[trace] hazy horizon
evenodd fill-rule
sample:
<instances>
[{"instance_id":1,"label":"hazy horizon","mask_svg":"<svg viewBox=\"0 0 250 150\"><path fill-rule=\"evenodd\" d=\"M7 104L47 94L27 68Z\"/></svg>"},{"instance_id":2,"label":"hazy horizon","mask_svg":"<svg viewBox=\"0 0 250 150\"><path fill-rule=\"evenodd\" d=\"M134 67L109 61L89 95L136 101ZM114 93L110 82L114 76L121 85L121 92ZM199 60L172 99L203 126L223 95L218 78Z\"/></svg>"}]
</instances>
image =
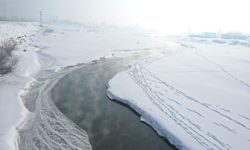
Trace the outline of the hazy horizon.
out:
<instances>
[{"instance_id":1,"label":"hazy horizon","mask_svg":"<svg viewBox=\"0 0 250 150\"><path fill-rule=\"evenodd\" d=\"M236 31L250 33L250 0L219 0L221 1L211 0L207 1L193 0L186 1L182 0L177 0L173 1L167 0L128 0L124 1L118 0L108 0L104 1L94 0L74 0L70 1L64 0L45 0L41 1L37 0L0 0L0 17L5 14L15 16L38 17L40 11L44 11L44 17L52 17L56 16L60 19L66 19L78 22L87 23L100 23L104 22L108 24L112 24L122 26L132 26L136 25L161 32L168 33L172 33L187 32L188 29L194 32L203 32L201 31L216 32L221 31L225 32Z\"/></svg>"}]
</instances>

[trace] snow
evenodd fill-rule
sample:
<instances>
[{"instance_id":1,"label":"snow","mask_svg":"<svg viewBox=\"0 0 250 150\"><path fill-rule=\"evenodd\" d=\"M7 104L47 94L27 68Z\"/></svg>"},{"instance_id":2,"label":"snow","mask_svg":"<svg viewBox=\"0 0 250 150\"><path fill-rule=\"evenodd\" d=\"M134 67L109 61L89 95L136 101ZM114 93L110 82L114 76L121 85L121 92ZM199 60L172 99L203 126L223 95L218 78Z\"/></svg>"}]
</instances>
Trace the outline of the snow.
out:
<instances>
[{"instance_id":1,"label":"snow","mask_svg":"<svg viewBox=\"0 0 250 150\"><path fill-rule=\"evenodd\" d=\"M4 76L0 77L0 149L6 150L15 149L15 143L14 143L16 136L16 129L25 115L26 111L21 101L20 96L23 92L23 90L28 84L28 83L32 81L32 76L39 70L39 66L38 61L34 53L29 45L31 41L31 39L38 30L38 25L31 23L18 23L0 22L0 42L10 38L13 38L18 41L19 44L17 50L14 52L13 57L18 57L18 61L17 65L14 70L14 72ZM26 52L22 51L26 48Z\"/></svg>"},{"instance_id":2,"label":"snow","mask_svg":"<svg viewBox=\"0 0 250 150\"><path fill-rule=\"evenodd\" d=\"M92 146L89 142L88 136L86 132L80 128L73 122L62 114L57 108L53 102L52 98L50 93L52 89L58 82L62 77L76 68L72 67L74 68L62 70L58 72L52 77L48 77L44 80L38 79L36 82L39 84L34 84L30 89L29 94L33 94L37 92L35 111L31 111L26 115L25 119L19 127L18 132L17 145L19 150L47 149L52 150L59 149L66 150L71 149L75 149L92 150Z\"/></svg>"},{"instance_id":3,"label":"snow","mask_svg":"<svg viewBox=\"0 0 250 150\"><path fill-rule=\"evenodd\" d=\"M109 30L103 29L100 27L96 27L92 29L91 27L86 28L85 26L80 26L72 28L72 26L64 25L50 25L46 26L47 30L51 30L49 34L44 34L42 39L41 37L36 43L40 48L43 54L48 55L54 58L54 65L55 69L70 65L74 65L78 63L87 63L93 60L99 59L101 57L109 57L113 54L118 54L125 51L130 52L143 50L145 48L149 48L162 47L166 46L166 42L157 39L151 36L144 35L138 31L128 32L124 29L118 30L117 29ZM98 28L102 29L97 30Z\"/></svg>"},{"instance_id":4,"label":"snow","mask_svg":"<svg viewBox=\"0 0 250 150\"><path fill-rule=\"evenodd\" d=\"M250 113L249 109L250 97L249 91L250 85L250 51L246 40L238 39L223 39L219 38L205 39L190 39L156 36L140 31L130 29L128 30L110 27L109 28L94 26L51 24L39 27L37 23L0 22L0 42L10 38L16 39L19 43L18 48L13 55L19 59L14 72L0 78L0 149L10 150L15 149L16 135L21 122L27 118L28 111L24 108L20 96L27 92L38 72L58 70L81 63L88 63L99 58L117 56L122 57L144 52L150 55L132 65L129 70L119 73L109 82L107 94L110 98L118 100L129 105L141 115L141 120L149 124L162 136L167 138L181 149L250 149ZM45 104L50 103L47 97L50 89L41 89L41 96L40 101ZM48 84L50 88L60 79L56 78L47 81L44 87ZM55 112L62 120L66 119L59 112ZM49 104L48 110L55 108ZM45 121L54 119L45 117ZM37 115L37 120L44 117ZM66 134L75 132L67 130ZM43 96L47 101L43 100Z\"/></svg>"},{"instance_id":5,"label":"snow","mask_svg":"<svg viewBox=\"0 0 250 150\"><path fill-rule=\"evenodd\" d=\"M141 115L141 120L152 126L157 131L159 135L166 137L172 143L181 149L239 149L246 150L250 149L250 113L249 109L250 103L250 51L249 47L243 46L224 45L212 43L206 43L192 42L192 40L177 40L183 46L182 50L176 53L154 57L150 56L136 62L131 68L116 75L109 83L107 93L109 97L127 104Z\"/></svg>"}]
</instances>

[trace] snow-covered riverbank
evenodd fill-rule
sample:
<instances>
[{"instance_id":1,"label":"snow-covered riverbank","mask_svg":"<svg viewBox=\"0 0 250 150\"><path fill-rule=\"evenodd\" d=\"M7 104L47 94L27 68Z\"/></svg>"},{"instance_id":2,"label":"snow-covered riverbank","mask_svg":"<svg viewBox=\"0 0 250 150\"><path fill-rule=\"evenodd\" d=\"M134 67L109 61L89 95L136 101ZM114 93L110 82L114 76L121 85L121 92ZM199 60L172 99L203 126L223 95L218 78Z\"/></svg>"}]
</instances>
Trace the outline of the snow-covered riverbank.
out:
<instances>
[{"instance_id":1,"label":"snow-covered riverbank","mask_svg":"<svg viewBox=\"0 0 250 150\"><path fill-rule=\"evenodd\" d=\"M14 55L18 58L18 63L13 71L14 72L0 78L0 93L1 97L0 102L1 119L0 126L0 148L7 150L16 148L15 146L17 130L22 131L20 124L21 120L25 124L31 113L24 107L20 96L31 90L31 87L36 78L40 78L42 74L37 75L38 71L43 73L47 71L52 73L61 69L81 63L88 63L101 57L122 56L129 55L144 51L148 51L154 47L158 53L159 52L165 49L167 45L164 41L156 39L150 36L146 36L137 32L132 32L116 30L117 29L107 31L104 29L101 30L96 27L89 27L69 25L45 25L41 27L36 23L1 22L0 26L1 40L13 38L20 42Z\"/></svg>"},{"instance_id":2,"label":"snow-covered riverbank","mask_svg":"<svg viewBox=\"0 0 250 150\"><path fill-rule=\"evenodd\" d=\"M33 50L32 46L30 46L32 39L38 30L38 25L31 23L18 23L0 22L0 43L7 39L12 38L19 43L16 51L14 51L13 56L18 58L18 62L13 72L4 76L0 77L0 149L8 150L15 149L15 144L14 142L17 134L16 129L25 115L26 111L19 96L24 93L23 89L28 86L31 81L33 76L37 73L40 67L38 62L37 57Z\"/></svg>"},{"instance_id":3,"label":"snow-covered riverbank","mask_svg":"<svg viewBox=\"0 0 250 150\"><path fill-rule=\"evenodd\" d=\"M212 42L192 42L192 40L181 40L177 42L182 46L181 51L172 54L145 58L132 65L129 70L119 73L109 82L108 95L111 99L115 99L127 104L141 115L141 120L152 126L160 135L165 137L180 149L192 149L196 150L205 149L243 149L247 150L250 149L250 113L249 109L250 103L250 51L249 47L224 44L219 44Z\"/></svg>"}]
</instances>

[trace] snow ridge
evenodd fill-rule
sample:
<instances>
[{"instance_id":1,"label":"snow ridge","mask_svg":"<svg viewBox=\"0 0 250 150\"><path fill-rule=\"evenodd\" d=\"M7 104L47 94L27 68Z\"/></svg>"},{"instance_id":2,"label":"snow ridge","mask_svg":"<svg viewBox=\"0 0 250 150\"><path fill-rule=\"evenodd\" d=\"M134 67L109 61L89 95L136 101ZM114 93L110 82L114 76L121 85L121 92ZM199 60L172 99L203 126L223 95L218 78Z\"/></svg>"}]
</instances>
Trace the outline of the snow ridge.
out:
<instances>
[{"instance_id":1,"label":"snow ridge","mask_svg":"<svg viewBox=\"0 0 250 150\"><path fill-rule=\"evenodd\" d=\"M52 150L58 149L65 150L69 150L73 149L78 150L91 150L92 146L90 145L87 133L81 129L75 124L70 120L65 117L57 108L53 102L51 98L51 93L50 95L51 90L58 81L68 73L69 70L62 72L64 73L59 73L53 77L47 80L38 83L39 87L38 88L38 95L36 99L36 111L29 115L29 119L27 119L19 129L19 137L17 143L20 150L38 150L42 149L47 150L47 149Z\"/></svg>"}]
</instances>

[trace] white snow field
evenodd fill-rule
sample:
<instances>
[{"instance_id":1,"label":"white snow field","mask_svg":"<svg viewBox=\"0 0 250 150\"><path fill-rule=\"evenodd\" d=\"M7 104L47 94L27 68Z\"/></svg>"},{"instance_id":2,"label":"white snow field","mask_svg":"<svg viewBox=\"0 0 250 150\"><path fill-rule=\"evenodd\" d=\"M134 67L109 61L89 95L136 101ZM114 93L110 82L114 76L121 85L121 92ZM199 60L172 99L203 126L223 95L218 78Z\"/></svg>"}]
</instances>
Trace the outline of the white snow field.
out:
<instances>
[{"instance_id":1,"label":"white snow field","mask_svg":"<svg viewBox=\"0 0 250 150\"><path fill-rule=\"evenodd\" d=\"M130 69L117 74L109 83L107 93L110 98L125 103L138 112L141 116L141 120L145 122L154 128L158 134L166 138L180 149L186 149L199 150L203 149L234 150L250 150L250 48L246 46L228 44L224 42L220 44L209 41L198 42L199 40L182 39L177 41L181 47L177 48L179 50L172 53L155 56L149 56L140 60L130 67Z\"/></svg>"},{"instance_id":2,"label":"white snow field","mask_svg":"<svg viewBox=\"0 0 250 150\"><path fill-rule=\"evenodd\" d=\"M7 75L0 77L0 150L6 150L15 149L16 129L20 123L26 112L21 100L19 96L23 93L23 89L28 85L28 83L32 81L32 77L36 74L40 67L35 53L33 52L32 47L28 45L32 42L32 38L37 31L39 27L35 24L29 23L18 23L0 22L0 45L4 41L11 38L15 39L18 43L17 50L14 51L13 57L18 57L18 62L13 72Z\"/></svg>"},{"instance_id":3,"label":"white snow field","mask_svg":"<svg viewBox=\"0 0 250 150\"><path fill-rule=\"evenodd\" d=\"M107 28L99 26L76 26L64 25L61 24L57 25L51 25L44 27L44 33L40 39L38 39L36 43L44 55L52 56L53 61L54 69L59 69L65 66L74 65L78 63L88 63L99 58L103 57L120 56L124 56L127 52L128 54L154 48L159 49L163 49L167 46L167 42L159 39L155 38L140 31L130 29L126 29Z\"/></svg>"}]
</instances>

